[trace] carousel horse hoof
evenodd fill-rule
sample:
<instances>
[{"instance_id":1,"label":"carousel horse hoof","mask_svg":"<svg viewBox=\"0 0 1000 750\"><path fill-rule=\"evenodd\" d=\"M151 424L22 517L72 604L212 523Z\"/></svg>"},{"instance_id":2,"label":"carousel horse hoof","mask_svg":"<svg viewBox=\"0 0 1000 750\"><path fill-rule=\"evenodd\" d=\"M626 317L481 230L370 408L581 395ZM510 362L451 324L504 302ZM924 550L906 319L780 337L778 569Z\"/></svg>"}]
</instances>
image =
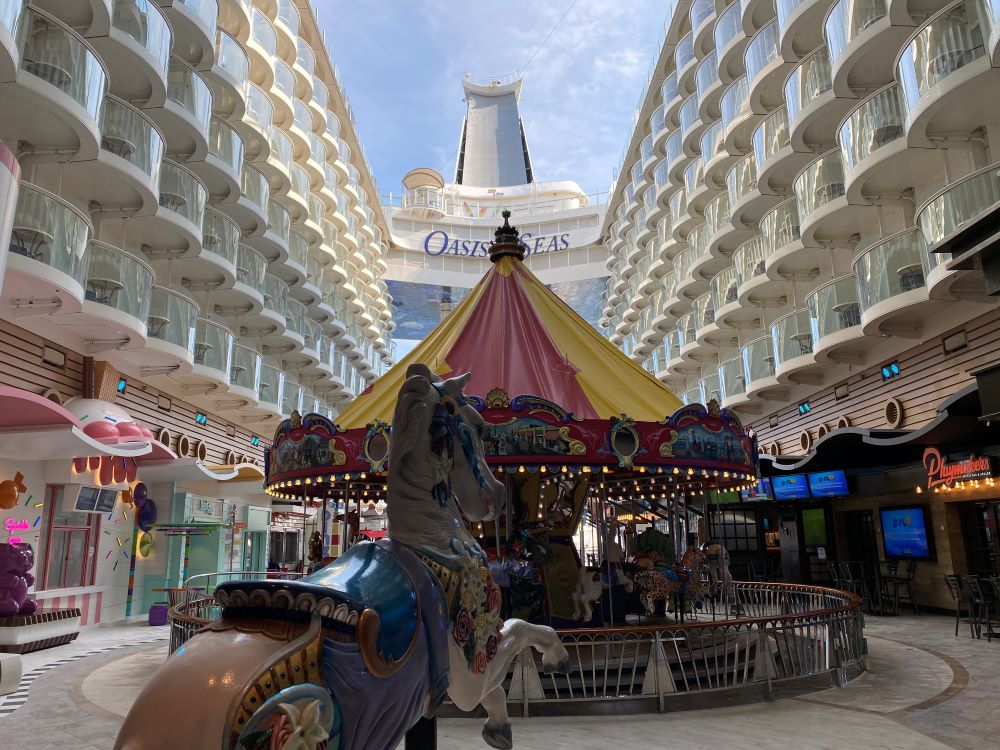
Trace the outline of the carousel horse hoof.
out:
<instances>
[{"instance_id":1,"label":"carousel horse hoof","mask_svg":"<svg viewBox=\"0 0 1000 750\"><path fill-rule=\"evenodd\" d=\"M512 730L510 722L506 722L498 728L493 728L487 725L482 729L482 735L485 742L491 747L501 750L511 750L513 747Z\"/></svg>"}]
</instances>

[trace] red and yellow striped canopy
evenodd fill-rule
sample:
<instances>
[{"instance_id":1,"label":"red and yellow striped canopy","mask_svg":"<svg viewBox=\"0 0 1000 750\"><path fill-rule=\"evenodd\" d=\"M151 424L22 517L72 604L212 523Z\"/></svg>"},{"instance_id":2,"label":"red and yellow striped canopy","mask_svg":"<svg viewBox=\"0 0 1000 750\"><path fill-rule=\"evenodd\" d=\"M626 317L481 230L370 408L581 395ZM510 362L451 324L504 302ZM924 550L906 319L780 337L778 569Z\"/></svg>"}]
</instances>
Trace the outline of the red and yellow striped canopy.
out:
<instances>
[{"instance_id":1,"label":"red and yellow striped canopy","mask_svg":"<svg viewBox=\"0 0 1000 750\"><path fill-rule=\"evenodd\" d=\"M578 417L607 419L624 413L638 421L663 420L682 405L677 396L608 341L540 281L514 256L499 258L489 271L454 311L413 350L361 395L334 421L344 429L360 428L379 419L390 422L397 394L410 364L422 363L444 378L471 371L472 377L464 392L484 398L494 388L503 389L508 396L531 395L549 400Z\"/></svg>"}]
</instances>

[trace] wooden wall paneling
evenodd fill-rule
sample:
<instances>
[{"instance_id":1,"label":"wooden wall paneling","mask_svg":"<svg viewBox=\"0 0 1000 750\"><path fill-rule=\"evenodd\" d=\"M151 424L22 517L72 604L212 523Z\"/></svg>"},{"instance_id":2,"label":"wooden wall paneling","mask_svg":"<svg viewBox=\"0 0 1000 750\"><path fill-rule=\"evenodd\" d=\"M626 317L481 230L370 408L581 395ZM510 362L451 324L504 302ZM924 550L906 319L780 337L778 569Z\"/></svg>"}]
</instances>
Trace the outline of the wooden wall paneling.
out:
<instances>
[{"instance_id":1,"label":"wooden wall paneling","mask_svg":"<svg viewBox=\"0 0 1000 750\"><path fill-rule=\"evenodd\" d=\"M80 395L82 387L82 356L50 342L8 322L0 320L0 383L20 388L39 395L50 389L57 391L64 400L73 396ZM43 351L46 346L59 351L66 357L62 368L42 361Z\"/></svg>"}]
</instances>

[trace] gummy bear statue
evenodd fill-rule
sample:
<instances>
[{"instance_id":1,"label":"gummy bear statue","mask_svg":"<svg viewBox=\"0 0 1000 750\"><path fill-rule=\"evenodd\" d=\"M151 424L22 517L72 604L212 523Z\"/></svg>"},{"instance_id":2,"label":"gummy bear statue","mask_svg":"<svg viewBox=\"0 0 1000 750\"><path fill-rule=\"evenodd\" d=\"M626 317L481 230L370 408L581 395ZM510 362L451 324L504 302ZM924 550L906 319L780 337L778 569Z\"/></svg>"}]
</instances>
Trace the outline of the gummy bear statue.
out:
<instances>
[{"instance_id":1,"label":"gummy bear statue","mask_svg":"<svg viewBox=\"0 0 1000 750\"><path fill-rule=\"evenodd\" d=\"M0 548L0 617L34 614L37 607L36 602L28 597L28 589L34 582L34 576L29 572L34 564L34 554L31 546L25 543L11 544L1 543Z\"/></svg>"}]
</instances>

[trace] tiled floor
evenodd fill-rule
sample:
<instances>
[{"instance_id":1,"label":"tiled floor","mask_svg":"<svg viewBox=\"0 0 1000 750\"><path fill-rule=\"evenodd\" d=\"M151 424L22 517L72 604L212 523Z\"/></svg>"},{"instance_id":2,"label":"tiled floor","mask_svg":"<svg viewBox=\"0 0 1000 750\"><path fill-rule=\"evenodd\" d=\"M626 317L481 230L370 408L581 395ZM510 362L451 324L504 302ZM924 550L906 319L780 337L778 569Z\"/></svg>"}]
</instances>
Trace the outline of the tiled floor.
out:
<instances>
[{"instance_id":1,"label":"tiled floor","mask_svg":"<svg viewBox=\"0 0 1000 750\"><path fill-rule=\"evenodd\" d=\"M564 748L594 750L626 745L630 747L732 746L769 748L933 750L997 747L1000 727L1000 643L970 640L967 629L955 639L952 620L941 617L869 618L867 625L871 655L870 672L843 688L762 704L658 715L514 720L515 747L525 750ZM165 637L165 631L132 626L87 631L76 644L34 656L30 669L45 668L30 685L26 702L0 721L0 735L10 747L43 747L49 750L107 750L112 747L120 721L138 690L167 652L165 644L141 643L149 637ZM440 750L482 748L479 720L440 721ZM120 648L62 662L69 657L116 645Z\"/></svg>"}]
</instances>

